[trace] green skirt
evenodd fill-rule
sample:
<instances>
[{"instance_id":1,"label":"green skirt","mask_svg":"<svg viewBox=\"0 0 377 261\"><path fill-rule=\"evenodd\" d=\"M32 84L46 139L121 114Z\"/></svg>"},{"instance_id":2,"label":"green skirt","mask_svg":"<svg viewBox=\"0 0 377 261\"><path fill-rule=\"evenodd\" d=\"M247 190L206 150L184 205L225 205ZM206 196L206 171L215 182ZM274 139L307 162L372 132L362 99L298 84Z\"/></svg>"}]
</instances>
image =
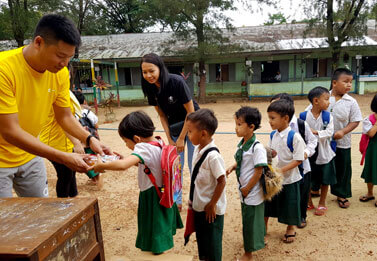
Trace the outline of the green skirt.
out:
<instances>
[{"instance_id":1,"label":"green skirt","mask_svg":"<svg viewBox=\"0 0 377 261\"><path fill-rule=\"evenodd\" d=\"M377 185L377 135L376 135L371 139L370 139L366 153L364 167L361 177L365 180L365 183L372 183L373 185Z\"/></svg>"},{"instance_id":2,"label":"green skirt","mask_svg":"<svg viewBox=\"0 0 377 261\"><path fill-rule=\"evenodd\" d=\"M248 205L241 203L242 216L243 232L244 248L245 252L253 252L261 249L265 247L264 238L266 234L266 229L264 221L264 202L256 206Z\"/></svg>"},{"instance_id":3,"label":"green skirt","mask_svg":"<svg viewBox=\"0 0 377 261\"><path fill-rule=\"evenodd\" d=\"M300 196L300 189L299 185L300 181L291 184L283 185L282 191L271 200L273 201L265 201L265 217L277 217L279 223L290 225L301 225Z\"/></svg>"},{"instance_id":4,"label":"green skirt","mask_svg":"<svg viewBox=\"0 0 377 261\"><path fill-rule=\"evenodd\" d=\"M135 246L143 251L150 251L154 253L160 253L172 248L174 246L173 237L176 233L176 228L183 228L183 224L176 205L175 203L172 208L165 208L159 204L159 198L154 186L144 191L140 192L139 196L138 215L138 232Z\"/></svg>"},{"instance_id":5,"label":"green skirt","mask_svg":"<svg viewBox=\"0 0 377 261\"><path fill-rule=\"evenodd\" d=\"M316 175L315 179L319 184L324 185L333 185L337 183L336 174L335 161L333 158L329 163L325 164L318 165L314 163L314 164L311 165L312 169L312 175Z\"/></svg>"},{"instance_id":6,"label":"green skirt","mask_svg":"<svg viewBox=\"0 0 377 261\"><path fill-rule=\"evenodd\" d=\"M351 184L352 175L351 160L351 149L345 149L337 148L336 152L335 161L336 175L337 183L331 186L331 194L341 198L348 198L352 197Z\"/></svg>"}]
</instances>

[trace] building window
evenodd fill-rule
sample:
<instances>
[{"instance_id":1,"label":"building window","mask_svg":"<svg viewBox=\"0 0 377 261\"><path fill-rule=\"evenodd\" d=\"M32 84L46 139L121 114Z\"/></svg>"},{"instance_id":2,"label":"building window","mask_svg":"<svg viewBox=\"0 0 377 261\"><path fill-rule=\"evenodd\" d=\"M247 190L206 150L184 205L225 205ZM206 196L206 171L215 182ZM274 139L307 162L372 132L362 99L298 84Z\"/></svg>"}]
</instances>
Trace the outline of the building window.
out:
<instances>
[{"instance_id":1,"label":"building window","mask_svg":"<svg viewBox=\"0 0 377 261\"><path fill-rule=\"evenodd\" d=\"M280 67L279 61L268 61L266 62L262 62L261 65L261 82L264 83L280 82L281 80L281 75L279 65Z\"/></svg>"},{"instance_id":2,"label":"building window","mask_svg":"<svg viewBox=\"0 0 377 261\"><path fill-rule=\"evenodd\" d=\"M126 85L132 85L131 70L130 68L124 68L125 84Z\"/></svg>"},{"instance_id":3,"label":"building window","mask_svg":"<svg viewBox=\"0 0 377 261\"><path fill-rule=\"evenodd\" d=\"M377 75L377 56L365 56L367 57L362 57L362 66L361 75Z\"/></svg>"},{"instance_id":4,"label":"building window","mask_svg":"<svg viewBox=\"0 0 377 261\"><path fill-rule=\"evenodd\" d=\"M328 77L329 76L328 69L328 59L324 58L326 59L308 59L306 62L307 69L306 76L308 78Z\"/></svg>"},{"instance_id":5,"label":"building window","mask_svg":"<svg viewBox=\"0 0 377 261\"><path fill-rule=\"evenodd\" d=\"M216 82L228 82L229 80L229 64L215 64L215 69L216 73L215 78L216 76Z\"/></svg>"}]
</instances>

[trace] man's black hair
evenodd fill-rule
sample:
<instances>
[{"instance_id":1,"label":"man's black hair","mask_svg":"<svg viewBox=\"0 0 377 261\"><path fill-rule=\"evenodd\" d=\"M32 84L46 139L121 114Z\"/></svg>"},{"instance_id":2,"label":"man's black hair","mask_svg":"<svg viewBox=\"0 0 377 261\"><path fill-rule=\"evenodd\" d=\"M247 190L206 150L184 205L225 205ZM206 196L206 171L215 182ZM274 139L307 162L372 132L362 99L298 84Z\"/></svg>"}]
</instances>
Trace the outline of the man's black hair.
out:
<instances>
[{"instance_id":1,"label":"man's black hair","mask_svg":"<svg viewBox=\"0 0 377 261\"><path fill-rule=\"evenodd\" d=\"M60 40L66 43L74 46L79 47L81 43L81 39L79 31L71 20L61 15L55 14L49 14L42 17L39 21L35 29L33 39L38 36L41 36L47 44L54 44Z\"/></svg>"},{"instance_id":2,"label":"man's black hair","mask_svg":"<svg viewBox=\"0 0 377 261\"><path fill-rule=\"evenodd\" d=\"M311 103L313 103L313 99L315 98L319 98L323 93L329 93L329 90L321 86L318 86L314 88L308 93L308 98Z\"/></svg>"},{"instance_id":3,"label":"man's black hair","mask_svg":"<svg viewBox=\"0 0 377 261\"><path fill-rule=\"evenodd\" d=\"M377 113L377 93L373 98L371 104L371 110L376 113Z\"/></svg>"},{"instance_id":4,"label":"man's black hair","mask_svg":"<svg viewBox=\"0 0 377 261\"><path fill-rule=\"evenodd\" d=\"M155 129L152 119L144 112L142 111L135 111L125 116L121 122L120 123L118 128L118 132L121 137L133 140L134 136L139 136L145 138L152 137Z\"/></svg>"},{"instance_id":5,"label":"man's black hair","mask_svg":"<svg viewBox=\"0 0 377 261\"><path fill-rule=\"evenodd\" d=\"M78 101L79 101L80 105L84 104L85 98L84 94L82 92L75 90L77 91L73 91L74 94Z\"/></svg>"},{"instance_id":6,"label":"man's black hair","mask_svg":"<svg viewBox=\"0 0 377 261\"><path fill-rule=\"evenodd\" d=\"M215 116L213 111L209 109L200 109L196 111L191 113L187 116L187 121L194 123L199 130L205 130L210 134L208 135L213 135L215 132L218 126L218 121L216 117Z\"/></svg>"},{"instance_id":7,"label":"man's black hair","mask_svg":"<svg viewBox=\"0 0 377 261\"><path fill-rule=\"evenodd\" d=\"M281 93L274 95L270 100L270 102L283 99L284 100L291 102L293 105L294 103L294 102L292 98L292 96L287 93Z\"/></svg>"},{"instance_id":8,"label":"man's black hair","mask_svg":"<svg viewBox=\"0 0 377 261\"><path fill-rule=\"evenodd\" d=\"M153 97L155 96L157 92L157 88L155 84L151 84L146 80L144 78L142 72L142 63L149 63L153 64L159 68L160 72L159 76L158 81L160 84L160 91L164 88L167 83L169 79L169 73L161 57L156 54L152 53L143 56L140 63L141 79L141 84L143 93L145 97Z\"/></svg>"},{"instance_id":9,"label":"man's black hair","mask_svg":"<svg viewBox=\"0 0 377 261\"><path fill-rule=\"evenodd\" d=\"M333 74L331 80L330 86L330 90L332 90L332 87L333 81L337 81L341 75L345 74L346 75L353 76L352 72L349 69L345 68L339 68L337 69L333 72Z\"/></svg>"},{"instance_id":10,"label":"man's black hair","mask_svg":"<svg viewBox=\"0 0 377 261\"><path fill-rule=\"evenodd\" d=\"M294 105L291 103L283 99L281 99L270 103L270 104L267 110L267 112L275 112L281 116L282 117L288 115L289 119L290 122L295 112L295 110Z\"/></svg>"},{"instance_id":11,"label":"man's black hair","mask_svg":"<svg viewBox=\"0 0 377 261\"><path fill-rule=\"evenodd\" d=\"M261 114L257 108L255 108L247 106L242 106L235 114L236 118L239 119L241 118L242 119L250 126L252 123L255 127L254 130L256 130L260 128L261 116L262 118Z\"/></svg>"}]
</instances>

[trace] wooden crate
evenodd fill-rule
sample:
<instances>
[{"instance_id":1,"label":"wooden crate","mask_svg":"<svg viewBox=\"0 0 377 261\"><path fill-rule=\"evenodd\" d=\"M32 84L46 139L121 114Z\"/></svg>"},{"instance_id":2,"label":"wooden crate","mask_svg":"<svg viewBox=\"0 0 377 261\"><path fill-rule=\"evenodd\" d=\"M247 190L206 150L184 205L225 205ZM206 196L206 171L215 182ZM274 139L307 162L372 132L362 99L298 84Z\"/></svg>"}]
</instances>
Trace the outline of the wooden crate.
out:
<instances>
[{"instance_id":1,"label":"wooden crate","mask_svg":"<svg viewBox=\"0 0 377 261\"><path fill-rule=\"evenodd\" d=\"M68 199L50 198L0 198L0 260L104 260L104 253L102 235L99 213L98 202L96 198L72 198Z\"/></svg>"}]
</instances>

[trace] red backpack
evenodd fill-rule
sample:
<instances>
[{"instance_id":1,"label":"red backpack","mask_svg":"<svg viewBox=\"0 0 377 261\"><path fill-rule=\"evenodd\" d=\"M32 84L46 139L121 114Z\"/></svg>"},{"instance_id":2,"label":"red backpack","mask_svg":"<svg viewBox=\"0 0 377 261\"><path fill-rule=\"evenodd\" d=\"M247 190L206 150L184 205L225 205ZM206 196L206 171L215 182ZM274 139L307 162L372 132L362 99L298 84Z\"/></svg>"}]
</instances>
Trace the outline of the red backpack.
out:
<instances>
[{"instance_id":1,"label":"red backpack","mask_svg":"<svg viewBox=\"0 0 377 261\"><path fill-rule=\"evenodd\" d=\"M360 165L363 165L367 149L369 142L370 137L366 134L362 134L361 139L359 145L359 150L362 155L362 159L361 160ZM372 115L369 115L369 119L373 126L376 122L376 119L374 114L370 114Z\"/></svg>"},{"instance_id":2,"label":"red backpack","mask_svg":"<svg viewBox=\"0 0 377 261\"><path fill-rule=\"evenodd\" d=\"M170 209L173 205L182 189L182 184L181 180L182 172L180 160L180 157L175 146L171 145L166 145L160 137L156 137L160 142L155 141L149 142L149 144L160 147L162 150L161 160L162 178L162 187L160 188L157 186L155 178L148 167L146 165L144 171L148 176L150 180L156 189L158 195L160 199L160 205Z\"/></svg>"}]
</instances>

